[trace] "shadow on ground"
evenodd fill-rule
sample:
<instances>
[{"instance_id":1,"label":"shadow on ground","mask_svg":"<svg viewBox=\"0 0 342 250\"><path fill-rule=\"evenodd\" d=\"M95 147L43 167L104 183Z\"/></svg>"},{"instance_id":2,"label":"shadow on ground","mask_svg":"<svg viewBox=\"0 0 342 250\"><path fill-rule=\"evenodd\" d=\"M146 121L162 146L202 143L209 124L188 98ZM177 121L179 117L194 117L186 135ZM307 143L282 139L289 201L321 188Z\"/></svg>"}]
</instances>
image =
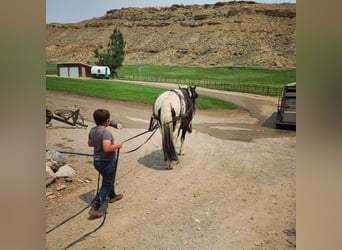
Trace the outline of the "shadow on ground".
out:
<instances>
[{"instance_id":1,"label":"shadow on ground","mask_svg":"<svg viewBox=\"0 0 342 250\"><path fill-rule=\"evenodd\" d=\"M271 116L267 118L261 126L263 127L272 128L276 128L276 122L277 112L274 112Z\"/></svg>"},{"instance_id":2,"label":"shadow on ground","mask_svg":"<svg viewBox=\"0 0 342 250\"><path fill-rule=\"evenodd\" d=\"M79 196L81 200L85 201L86 203L90 205L94 198L95 198L96 194L96 190L94 189L84 194L82 194Z\"/></svg>"},{"instance_id":3,"label":"shadow on ground","mask_svg":"<svg viewBox=\"0 0 342 250\"><path fill-rule=\"evenodd\" d=\"M164 158L163 153L161 149L157 150L156 150L149 154L142 157L138 159L138 162L146 167L151 168L157 170L165 170L165 164L163 160Z\"/></svg>"},{"instance_id":4,"label":"shadow on ground","mask_svg":"<svg viewBox=\"0 0 342 250\"><path fill-rule=\"evenodd\" d=\"M274 112L267 120L266 119L262 125L262 127L272 128L281 130L285 130L296 131L296 126L292 125L282 125L277 128L276 126L277 112Z\"/></svg>"}]
</instances>

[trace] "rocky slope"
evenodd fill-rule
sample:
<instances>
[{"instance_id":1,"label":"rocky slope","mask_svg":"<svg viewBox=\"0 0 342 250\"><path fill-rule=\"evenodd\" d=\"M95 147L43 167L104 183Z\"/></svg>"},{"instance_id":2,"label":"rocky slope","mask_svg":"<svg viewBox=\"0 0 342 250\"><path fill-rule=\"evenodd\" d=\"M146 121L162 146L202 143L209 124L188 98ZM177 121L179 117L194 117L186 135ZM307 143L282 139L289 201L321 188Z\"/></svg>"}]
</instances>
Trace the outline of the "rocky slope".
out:
<instances>
[{"instance_id":1,"label":"rocky slope","mask_svg":"<svg viewBox=\"0 0 342 250\"><path fill-rule=\"evenodd\" d=\"M219 2L215 4L197 5L174 5L170 7L140 8L126 8L109 10L103 17L90 19L77 23L62 24L52 23L46 25L46 60L50 62L76 62L91 63L96 62L92 52L99 44L106 45L110 35L114 28L119 28L123 34L126 42L126 55L124 64L148 64L210 66L226 66L235 65L280 68L296 68L296 5L287 3L279 4L262 4L244 1Z\"/></svg>"}]
</instances>

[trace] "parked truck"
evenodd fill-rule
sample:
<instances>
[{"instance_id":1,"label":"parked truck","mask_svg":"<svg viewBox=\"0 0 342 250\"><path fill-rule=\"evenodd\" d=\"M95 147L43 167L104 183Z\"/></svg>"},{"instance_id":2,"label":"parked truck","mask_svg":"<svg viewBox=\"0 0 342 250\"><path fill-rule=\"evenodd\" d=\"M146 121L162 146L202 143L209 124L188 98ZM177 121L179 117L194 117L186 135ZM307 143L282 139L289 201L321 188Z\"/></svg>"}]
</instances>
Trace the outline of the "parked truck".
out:
<instances>
[{"instance_id":1,"label":"parked truck","mask_svg":"<svg viewBox=\"0 0 342 250\"><path fill-rule=\"evenodd\" d=\"M290 83L285 85L282 90L281 96L279 96L278 102L277 113L276 124L276 128L282 128L286 126L290 126L295 127L296 125L296 82L292 83Z\"/></svg>"},{"instance_id":2,"label":"parked truck","mask_svg":"<svg viewBox=\"0 0 342 250\"><path fill-rule=\"evenodd\" d=\"M102 79L109 79L111 74L110 72L110 68L106 66L92 66L91 69L91 74L93 78Z\"/></svg>"}]
</instances>

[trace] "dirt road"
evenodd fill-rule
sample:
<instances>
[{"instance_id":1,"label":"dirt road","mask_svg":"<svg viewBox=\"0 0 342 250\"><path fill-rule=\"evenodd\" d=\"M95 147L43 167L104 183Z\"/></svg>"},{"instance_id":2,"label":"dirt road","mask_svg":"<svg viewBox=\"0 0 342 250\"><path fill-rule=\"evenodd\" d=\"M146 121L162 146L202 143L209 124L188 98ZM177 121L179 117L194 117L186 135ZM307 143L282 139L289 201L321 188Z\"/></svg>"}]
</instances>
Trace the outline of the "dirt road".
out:
<instances>
[{"instance_id":1,"label":"dirt road","mask_svg":"<svg viewBox=\"0 0 342 250\"><path fill-rule=\"evenodd\" d=\"M147 138L148 134L126 143L121 149L116 184L116 191L124 194L123 200L110 205L104 225L96 232L74 245L71 249L288 249L295 248L296 240L296 210L295 169L296 131L274 130L274 114L276 107L277 98L209 90L198 88L199 95L203 94L217 97L237 103L241 107L235 111L223 110L197 110L193 123L193 133L187 135L185 143L185 155L180 158L179 164L169 171L165 170L161 148L161 136L157 132L148 143L134 153L124 154L139 145ZM46 104L49 109L69 108L73 109L75 104L80 109L88 128L74 128L66 124L53 120L50 126L46 128L46 147L50 149L61 149L81 152L92 153L86 142L89 129L93 126L92 113L96 108L107 108L111 113L113 118L125 125L122 130L110 129L117 140L123 140L147 130L152 107L148 105L79 96L62 92L46 91ZM92 165L92 157L67 154L68 164L79 172L70 183L61 178L46 188L55 194L46 201L46 231L83 209L92 199L97 187L97 174ZM88 220L88 209L79 215L46 235L46 249L62 249L101 224L102 219ZM162 85L168 88L174 85ZM64 184L64 189L57 191Z\"/></svg>"}]
</instances>

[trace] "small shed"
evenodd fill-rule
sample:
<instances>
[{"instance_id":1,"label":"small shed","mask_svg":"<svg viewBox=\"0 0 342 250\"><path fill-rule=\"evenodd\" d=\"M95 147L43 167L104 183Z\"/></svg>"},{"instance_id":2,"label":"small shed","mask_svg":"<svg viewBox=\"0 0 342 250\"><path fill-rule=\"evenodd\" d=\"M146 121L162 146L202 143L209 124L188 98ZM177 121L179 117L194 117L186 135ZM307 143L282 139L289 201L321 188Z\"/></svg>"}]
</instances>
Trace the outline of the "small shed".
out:
<instances>
[{"instance_id":1,"label":"small shed","mask_svg":"<svg viewBox=\"0 0 342 250\"><path fill-rule=\"evenodd\" d=\"M92 77L91 72L91 65L83 64L85 63L73 62L68 62L64 63L58 63L57 66L57 75L61 77L72 77L76 78L81 77Z\"/></svg>"}]
</instances>

